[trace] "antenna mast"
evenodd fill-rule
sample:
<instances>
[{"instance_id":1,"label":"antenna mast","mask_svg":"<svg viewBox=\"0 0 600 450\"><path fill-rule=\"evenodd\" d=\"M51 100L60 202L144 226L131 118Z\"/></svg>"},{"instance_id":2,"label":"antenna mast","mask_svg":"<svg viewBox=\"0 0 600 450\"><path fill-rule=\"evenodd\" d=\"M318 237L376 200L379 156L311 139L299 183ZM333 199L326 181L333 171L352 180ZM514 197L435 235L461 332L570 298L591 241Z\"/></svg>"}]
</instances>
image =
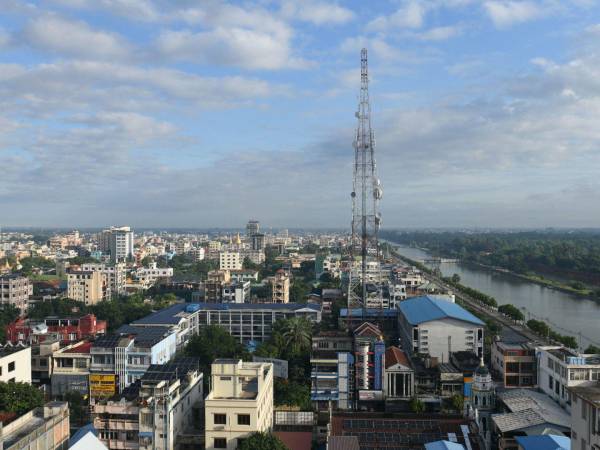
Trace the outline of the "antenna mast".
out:
<instances>
[{"instance_id":1,"label":"antenna mast","mask_svg":"<svg viewBox=\"0 0 600 450\"><path fill-rule=\"evenodd\" d=\"M374 135L371 125L371 110L368 86L369 81L368 68L367 49L361 49L361 83L358 110L355 115L358 121L354 143L354 161L352 203L351 265L349 273L348 300L348 320L350 320L350 308L361 307L364 315L365 308L383 307L383 300L381 290L380 256L378 241L378 232L381 222L381 216L379 212L378 205L383 193L380 181L377 176L374 148L375 142ZM368 286L375 287L369 292Z\"/></svg>"}]
</instances>

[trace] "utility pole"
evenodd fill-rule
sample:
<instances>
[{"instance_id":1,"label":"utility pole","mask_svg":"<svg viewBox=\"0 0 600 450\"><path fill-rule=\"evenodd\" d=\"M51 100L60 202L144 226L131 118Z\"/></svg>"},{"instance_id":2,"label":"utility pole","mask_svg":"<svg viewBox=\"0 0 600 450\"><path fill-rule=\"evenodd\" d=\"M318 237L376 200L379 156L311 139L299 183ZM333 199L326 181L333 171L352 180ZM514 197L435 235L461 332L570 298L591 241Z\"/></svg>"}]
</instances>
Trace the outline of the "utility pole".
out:
<instances>
[{"instance_id":1,"label":"utility pole","mask_svg":"<svg viewBox=\"0 0 600 450\"><path fill-rule=\"evenodd\" d=\"M368 301L369 294L367 286L369 270L380 278L375 281L377 300L381 309L383 305L383 299L381 293L380 251L378 243L378 233L381 223L381 216L378 209L378 204L383 192L380 181L377 176L374 147L375 143L374 135L371 125L371 110L368 85L369 80L368 71L367 49L361 49L361 83L358 110L355 115L358 121L355 139L353 143L354 155L352 206L351 266L349 273L348 300L348 315L350 321L350 310L355 307L361 307L364 314Z\"/></svg>"}]
</instances>

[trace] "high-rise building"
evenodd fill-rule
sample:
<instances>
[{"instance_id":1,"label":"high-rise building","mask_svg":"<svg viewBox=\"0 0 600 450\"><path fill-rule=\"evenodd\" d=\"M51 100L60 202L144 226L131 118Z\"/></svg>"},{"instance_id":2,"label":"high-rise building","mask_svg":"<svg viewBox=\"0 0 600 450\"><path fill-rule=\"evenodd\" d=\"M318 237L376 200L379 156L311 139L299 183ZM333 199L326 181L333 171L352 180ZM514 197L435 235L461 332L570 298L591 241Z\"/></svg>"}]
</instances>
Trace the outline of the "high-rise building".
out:
<instances>
[{"instance_id":1,"label":"high-rise building","mask_svg":"<svg viewBox=\"0 0 600 450\"><path fill-rule=\"evenodd\" d=\"M212 363L211 378L211 390L205 401L205 449L224 449L233 450L237 448L242 440L248 437L255 432L267 432L271 430L273 425L274 398L273 393L273 363L244 362L240 360L226 359L217 359Z\"/></svg>"},{"instance_id":2,"label":"high-rise building","mask_svg":"<svg viewBox=\"0 0 600 450\"><path fill-rule=\"evenodd\" d=\"M126 277L126 267L124 263L107 264L97 263L87 263L82 265L81 270L85 271L98 272L106 275L111 291L111 295L120 295L125 293Z\"/></svg>"},{"instance_id":3,"label":"high-rise building","mask_svg":"<svg viewBox=\"0 0 600 450\"><path fill-rule=\"evenodd\" d=\"M243 268L242 259L240 253L236 252L223 251L219 253L219 266L221 270L240 270Z\"/></svg>"},{"instance_id":4,"label":"high-rise building","mask_svg":"<svg viewBox=\"0 0 600 450\"><path fill-rule=\"evenodd\" d=\"M283 270L279 269L276 273L273 279L272 288L272 299L273 303L289 303L290 279L289 275Z\"/></svg>"},{"instance_id":5,"label":"high-rise building","mask_svg":"<svg viewBox=\"0 0 600 450\"><path fill-rule=\"evenodd\" d=\"M207 273L207 280L205 283L205 294L206 302L211 303L220 303L222 299L222 289L224 285L230 282L230 272L227 270L214 270Z\"/></svg>"},{"instance_id":6,"label":"high-rise building","mask_svg":"<svg viewBox=\"0 0 600 450\"><path fill-rule=\"evenodd\" d=\"M94 305L102 301L109 300L111 296L111 289L109 283L107 274L99 271L85 271L79 270L69 272L67 280L67 297L73 300L85 303L87 305Z\"/></svg>"},{"instance_id":7,"label":"high-rise building","mask_svg":"<svg viewBox=\"0 0 600 450\"><path fill-rule=\"evenodd\" d=\"M0 305L10 304L18 308L21 312L22 315L27 311L29 298L33 293L33 286L28 278L17 274L0 276Z\"/></svg>"},{"instance_id":8,"label":"high-rise building","mask_svg":"<svg viewBox=\"0 0 600 450\"><path fill-rule=\"evenodd\" d=\"M264 250L265 246L265 235L261 233L256 233L251 235L252 246L252 250L256 251L260 251Z\"/></svg>"},{"instance_id":9,"label":"high-rise building","mask_svg":"<svg viewBox=\"0 0 600 450\"><path fill-rule=\"evenodd\" d=\"M104 230L98 235L98 247L101 252L110 252L111 258L111 262L121 262L134 257L134 233L129 226L123 227L111 227L110 229Z\"/></svg>"},{"instance_id":10,"label":"high-rise building","mask_svg":"<svg viewBox=\"0 0 600 450\"><path fill-rule=\"evenodd\" d=\"M260 224L259 221L255 220L249 220L246 226L246 232L247 236L251 236L251 235L259 233L260 228Z\"/></svg>"}]
</instances>

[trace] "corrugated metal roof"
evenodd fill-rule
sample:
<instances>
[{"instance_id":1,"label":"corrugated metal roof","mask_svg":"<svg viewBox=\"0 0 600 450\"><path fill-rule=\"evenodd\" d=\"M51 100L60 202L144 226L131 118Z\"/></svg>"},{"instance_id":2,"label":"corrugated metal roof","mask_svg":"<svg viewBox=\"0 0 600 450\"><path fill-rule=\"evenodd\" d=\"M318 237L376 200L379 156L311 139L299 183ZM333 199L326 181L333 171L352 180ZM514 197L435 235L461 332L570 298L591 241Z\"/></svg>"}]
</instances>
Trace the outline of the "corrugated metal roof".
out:
<instances>
[{"instance_id":1,"label":"corrugated metal roof","mask_svg":"<svg viewBox=\"0 0 600 450\"><path fill-rule=\"evenodd\" d=\"M538 436L517 436L516 439L517 443L525 450L570 450L571 446L571 439L565 436L551 435L542 435Z\"/></svg>"},{"instance_id":2,"label":"corrugated metal roof","mask_svg":"<svg viewBox=\"0 0 600 450\"><path fill-rule=\"evenodd\" d=\"M410 324L415 325L435 320L447 318L451 318L483 326L484 324L481 320L457 304L449 301L429 296L421 296L408 299L400 302L399 307L401 312Z\"/></svg>"},{"instance_id":3,"label":"corrugated metal roof","mask_svg":"<svg viewBox=\"0 0 600 450\"><path fill-rule=\"evenodd\" d=\"M434 442L425 444L425 449L428 450L465 450L464 446L458 443L447 441L438 441Z\"/></svg>"}]
</instances>

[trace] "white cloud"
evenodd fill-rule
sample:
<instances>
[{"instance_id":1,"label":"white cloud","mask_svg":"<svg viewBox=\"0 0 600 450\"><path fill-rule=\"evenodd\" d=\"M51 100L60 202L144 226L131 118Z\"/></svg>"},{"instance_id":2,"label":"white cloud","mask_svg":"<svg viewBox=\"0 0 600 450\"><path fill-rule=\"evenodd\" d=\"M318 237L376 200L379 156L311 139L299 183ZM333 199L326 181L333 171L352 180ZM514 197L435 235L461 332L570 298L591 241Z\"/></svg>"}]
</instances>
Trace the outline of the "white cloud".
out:
<instances>
[{"instance_id":1,"label":"white cloud","mask_svg":"<svg viewBox=\"0 0 600 450\"><path fill-rule=\"evenodd\" d=\"M303 68L308 66L307 62L291 55L288 35L280 36L243 28L223 28L219 27L211 31L195 33L190 31L166 31L160 34L156 45L159 52L164 56L172 59L239 67L249 69L265 69L272 70L286 68Z\"/></svg>"},{"instance_id":2,"label":"white cloud","mask_svg":"<svg viewBox=\"0 0 600 450\"><path fill-rule=\"evenodd\" d=\"M417 29L423 26L427 12L430 8L429 2L416 0L409 0L404 2L400 8L392 14L388 16L380 16L374 19L367 24L367 31L387 31L396 29Z\"/></svg>"},{"instance_id":3,"label":"white cloud","mask_svg":"<svg viewBox=\"0 0 600 450\"><path fill-rule=\"evenodd\" d=\"M93 29L83 21L72 21L53 15L47 15L30 20L22 31L22 37L26 43L36 48L57 53L63 55L67 55L90 59L121 59L129 57L131 52L131 45L122 37L116 34Z\"/></svg>"},{"instance_id":4,"label":"white cloud","mask_svg":"<svg viewBox=\"0 0 600 450\"><path fill-rule=\"evenodd\" d=\"M344 24L354 19L355 15L353 11L338 4L312 0L310 1L304 1L300 3L296 1L284 1L282 5L282 14L286 17L292 19L296 19L312 23L316 25L333 24Z\"/></svg>"},{"instance_id":5,"label":"white cloud","mask_svg":"<svg viewBox=\"0 0 600 450\"><path fill-rule=\"evenodd\" d=\"M504 0L498 1L485 1L484 6L486 12L496 27L501 28L536 19L544 15L545 11L536 3L529 1Z\"/></svg>"},{"instance_id":6,"label":"white cloud","mask_svg":"<svg viewBox=\"0 0 600 450\"><path fill-rule=\"evenodd\" d=\"M158 19L160 15L152 1L148 0L52 0L53 3L71 8L84 9L90 9L103 10L114 15L132 18L139 20L153 21Z\"/></svg>"},{"instance_id":7,"label":"white cloud","mask_svg":"<svg viewBox=\"0 0 600 450\"><path fill-rule=\"evenodd\" d=\"M425 41L441 41L449 39L458 36L462 33L462 28L458 26L441 26L439 27L435 27L418 34L417 35L418 38Z\"/></svg>"}]
</instances>

